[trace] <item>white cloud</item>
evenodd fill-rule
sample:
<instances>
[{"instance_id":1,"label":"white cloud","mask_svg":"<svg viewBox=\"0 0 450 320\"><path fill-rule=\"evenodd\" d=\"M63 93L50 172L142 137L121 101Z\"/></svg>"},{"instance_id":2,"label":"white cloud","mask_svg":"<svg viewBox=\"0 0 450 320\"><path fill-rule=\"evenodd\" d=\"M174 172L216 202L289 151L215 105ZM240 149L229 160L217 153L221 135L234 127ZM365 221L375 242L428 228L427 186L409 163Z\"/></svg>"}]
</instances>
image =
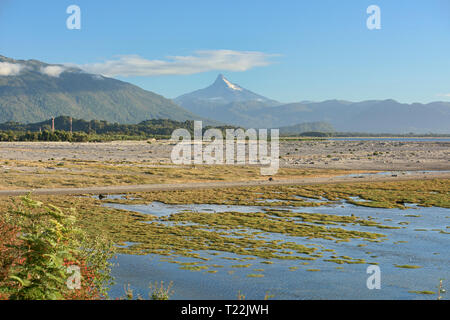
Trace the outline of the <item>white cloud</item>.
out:
<instances>
[{"instance_id":1,"label":"white cloud","mask_svg":"<svg viewBox=\"0 0 450 320\"><path fill-rule=\"evenodd\" d=\"M7 62L0 62L0 76L14 76L19 74L25 67L24 65L11 63Z\"/></svg>"},{"instance_id":2,"label":"white cloud","mask_svg":"<svg viewBox=\"0 0 450 320\"><path fill-rule=\"evenodd\" d=\"M214 50L209 50L205 51L197 51L194 55L188 56L177 56L169 57L165 60L149 60L136 55L130 55L118 56L118 59L97 63L86 64L77 66L88 72L112 77L115 76L147 76L170 75L186 75L210 71L222 70L229 71L245 71L255 67L266 66L272 63L268 60L275 55L252 51Z\"/></svg>"},{"instance_id":3,"label":"white cloud","mask_svg":"<svg viewBox=\"0 0 450 320\"><path fill-rule=\"evenodd\" d=\"M61 73L65 71L67 69L61 66L48 66L46 67L42 67L40 68L40 72L46 75L53 77L59 77Z\"/></svg>"},{"instance_id":4,"label":"white cloud","mask_svg":"<svg viewBox=\"0 0 450 320\"><path fill-rule=\"evenodd\" d=\"M439 94L438 96L450 98L450 93L446 93L448 94Z\"/></svg>"},{"instance_id":5,"label":"white cloud","mask_svg":"<svg viewBox=\"0 0 450 320\"><path fill-rule=\"evenodd\" d=\"M92 78L95 80L104 80L104 79L101 75L95 74L91 76L93 77Z\"/></svg>"}]
</instances>

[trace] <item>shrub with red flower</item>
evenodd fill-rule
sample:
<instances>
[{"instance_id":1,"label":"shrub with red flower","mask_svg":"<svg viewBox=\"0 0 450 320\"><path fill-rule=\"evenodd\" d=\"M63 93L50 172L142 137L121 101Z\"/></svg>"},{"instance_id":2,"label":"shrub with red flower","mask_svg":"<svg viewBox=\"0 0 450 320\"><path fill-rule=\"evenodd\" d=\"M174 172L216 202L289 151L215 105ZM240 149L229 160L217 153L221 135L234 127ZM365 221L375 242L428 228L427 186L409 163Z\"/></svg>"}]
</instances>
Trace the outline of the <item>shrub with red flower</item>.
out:
<instances>
[{"instance_id":1,"label":"shrub with red flower","mask_svg":"<svg viewBox=\"0 0 450 320\"><path fill-rule=\"evenodd\" d=\"M102 298L102 294L99 289L96 283L96 279L99 277L98 272L96 269L90 266L86 265L86 261L82 260L72 261L65 259L63 264L68 268L71 266L75 266L79 268L80 272L80 288L69 289L69 291L64 294L64 300L97 300Z\"/></svg>"},{"instance_id":2,"label":"shrub with red flower","mask_svg":"<svg viewBox=\"0 0 450 320\"><path fill-rule=\"evenodd\" d=\"M0 219L0 286L5 288L14 286L14 282L9 279L9 273L11 268L23 262L17 250L14 249L14 246L18 245L20 240L18 239L18 235L20 231L18 227L12 225L6 222L3 216ZM0 300L7 300L9 296L9 293L0 291Z\"/></svg>"},{"instance_id":3,"label":"shrub with red flower","mask_svg":"<svg viewBox=\"0 0 450 320\"><path fill-rule=\"evenodd\" d=\"M3 215L0 221L0 299L37 300L57 300L68 299L89 300L106 298L108 288L111 283L109 259L113 256L111 243L102 238L89 236L76 226L76 215L73 210L71 214L66 214L60 209L52 205L47 205L33 200L29 196L22 197L20 203L13 203L12 209ZM73 264L79 267L81 288L72 290L68 284L70 276L67 268Z\"/></svg>"}]
</instances>

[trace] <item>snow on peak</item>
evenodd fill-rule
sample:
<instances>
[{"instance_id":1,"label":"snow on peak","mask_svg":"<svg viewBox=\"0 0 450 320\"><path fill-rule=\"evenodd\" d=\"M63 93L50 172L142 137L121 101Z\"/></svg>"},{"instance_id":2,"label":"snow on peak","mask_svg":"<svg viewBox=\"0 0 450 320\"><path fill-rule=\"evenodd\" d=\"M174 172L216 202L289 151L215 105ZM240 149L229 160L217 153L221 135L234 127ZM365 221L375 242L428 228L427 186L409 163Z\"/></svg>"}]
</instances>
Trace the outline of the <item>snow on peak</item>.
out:
<instances>
[{"instance_id":1,"label":"snow on peak","mask_svg":"<svg viewBox=\"0 0 450 320\"><path fill-rule=\"evenodd\" d=\"M240 87L234 84L229 81L223 76L222 77L223 82L225 82L225 83L230 89L238 91L242 91L243 89Z\"/></svg>"}]
</instances>

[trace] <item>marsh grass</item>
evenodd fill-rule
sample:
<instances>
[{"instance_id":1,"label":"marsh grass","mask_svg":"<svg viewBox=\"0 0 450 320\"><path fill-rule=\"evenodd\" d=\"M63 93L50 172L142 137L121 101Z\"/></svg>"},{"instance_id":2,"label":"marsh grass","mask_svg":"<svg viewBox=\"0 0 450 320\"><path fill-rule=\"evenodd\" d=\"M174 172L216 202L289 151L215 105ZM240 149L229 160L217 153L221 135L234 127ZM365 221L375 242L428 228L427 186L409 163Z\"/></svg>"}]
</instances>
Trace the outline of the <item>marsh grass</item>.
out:
<instances>
[{"instance_id":1,"label":"marsh grass","mask_svg":"<svg viewBox=\"0 0 450 320\"><path fill-rule=\"evenodd\" d=\"M417 269L422 268L421 266L411 265L393 265L398 268L409 269Z\"/></svg>"},{"instance_id":2,"label":"marsh grass","mask_svg":"<svg viewBox=\"0 0 450 320\"><path fill-rule=\"evenodd\" d=\"M417 180L390 182L353 183L337 184L324 184L305 186L300 185L288 186L272 186L208 189L198 190L166 191L130 194L135 200L118 199L110 202L126 204L131 203L137 204L156 201L168 204L204 204L237 205L275 207L280 205L297 207L302 206L325 206L337 201L343 200L356 205L377 208L388 208L409 209L405 204L411 203L426 207L436 206L437 207L450 208L450 179L435 179L431 180ZM317 202L306 201L298 197L321 200ZM357 197L367 201L353 201L352 197ZM265 201L274 199L280 200L279 202Z\"/></svg>"},{"instance_id":3,"label":"marsh grass","mask_svg":"<svg viewBox=\"0 0 450 320\"><path fill-rule=\"evenodd\" d=\"M162 280L159 285L156 281L154 284L150 284L149 289L150 287L150 298L153 300L169 300L171 295L173 295L174 291L172 290L173 284L173 282L170 282L168 286L164 288L164 283Z\"/></svg>"},{"instance_id":4,"label":"marsh grass","mask_svg":"<svg viewBox=\"0 0 450 320\"><path fill-rule=\"evenodd\" d=\"M260 175L260 168L255 166L215 165L177 166L159 165L157 159L152 162L120 161L93 161L72 159L58 160L53 159L46 161L35 161L11 160L3 163L8 166L9 170L2 170L2 179L0 183L0 189L41 188L44 184L46 188L71 187L113 186L147 184L170 183L181 183L225 181L264 181L265 177ZM309 177L327 177L361 172L353 170L312 169L280 168L274 179L291 179Z\"/></svg>"},{"instance_id":5,"label":"marsh grass","mask_svg":"<svg viewBox=\"0 0 450 320\"><path fill-rule=\"evenodd\" d=\"M243 262L252 259L259 258L261 264L271 264L279 260L312 261L323 258L325 252L332 252L322 245L309 243L307 239L322 239L337 242L359 241L376 242L387 240L383 233L352 230L351 226L364 226L376 229L398 229L371 220L355 216L341 216L325 214L300 213L272 208L261 212L244 213L231 211L218 213L185 211L166 217L160 217L101 206L106 202L131 204L158 201L168 204L210 204L271 206L258 200L282 199L286 203L296 206L300 205L317 206L333 201L358 197L382 208L394 208L409 209L403 204L414 203L424 206L432 205L449 207L449 179L437 180L372 183L359 183L301 186L281 186L157 192L127 194L127 199L101 201L90 197L50 196L38 196L44 201L54 203L61 208L77 208L77 224L91 234L103 233L116 244L131 243L129 247L121 247L117 249L119 253L142 255L149 254L157 254L169 257L181 256L196 259L200 261L208 261L207 252L211 252L223 259ZM341 257L337 255L326 260L333 263L343 264L366 263L361 258ZM289 236L304 240L300 243L286 240L268 240L267 235ZM190 263L179 266L192 271L208 270L209 267ZM322 203L299 200L298 196L315 199L328 200ZM6 208L9 202L8 198L0 198L0 208ZM230 257L221 255L225 253L237 255Z\"/></svg>"},{"instance_id":6,"label":"marsh grass","mask_svg":"<svg viewBox=\"0 0 450 320\"><path fill-rule=\"evenodd\" d=\"M427 295L431 295L436 294L435 292L431 291L407 291L410 293L420 294Z\"/></svg>"}]
</instances>

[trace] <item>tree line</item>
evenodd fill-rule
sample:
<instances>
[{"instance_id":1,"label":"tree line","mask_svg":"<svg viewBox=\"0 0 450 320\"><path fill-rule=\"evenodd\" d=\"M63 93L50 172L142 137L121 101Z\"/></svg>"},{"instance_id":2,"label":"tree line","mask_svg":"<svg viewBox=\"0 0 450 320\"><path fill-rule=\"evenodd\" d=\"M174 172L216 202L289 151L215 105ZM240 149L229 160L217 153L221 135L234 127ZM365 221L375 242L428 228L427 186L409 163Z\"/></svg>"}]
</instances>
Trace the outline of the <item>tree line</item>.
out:
<instances>
[{"instance_id":1,"label":"tree line","mask_svg":"<svg viewBox=\"0 0 450 320\"><path fill-rule=\"evenodd\" d=\"M110 123L106 121L98 120L94 120L88 121L80 119L72 119L67 116L61 116L54 119L54 131L52 127L52 119L41 122L28 124L23 124L15 122L8 122L0 124L0 141L35 141L88 142L122 140L142 140L154 138L159 139L169 138L174 130L181 128L186 129L193 134L194 122L189 120L183 122L166 119L157 119L147 120L137 124L128 124ZM223 130L235 127L229 126L221 126L216 128ZM204 130L211 128L207 126Z\"/></svg>"}]
</instances>

